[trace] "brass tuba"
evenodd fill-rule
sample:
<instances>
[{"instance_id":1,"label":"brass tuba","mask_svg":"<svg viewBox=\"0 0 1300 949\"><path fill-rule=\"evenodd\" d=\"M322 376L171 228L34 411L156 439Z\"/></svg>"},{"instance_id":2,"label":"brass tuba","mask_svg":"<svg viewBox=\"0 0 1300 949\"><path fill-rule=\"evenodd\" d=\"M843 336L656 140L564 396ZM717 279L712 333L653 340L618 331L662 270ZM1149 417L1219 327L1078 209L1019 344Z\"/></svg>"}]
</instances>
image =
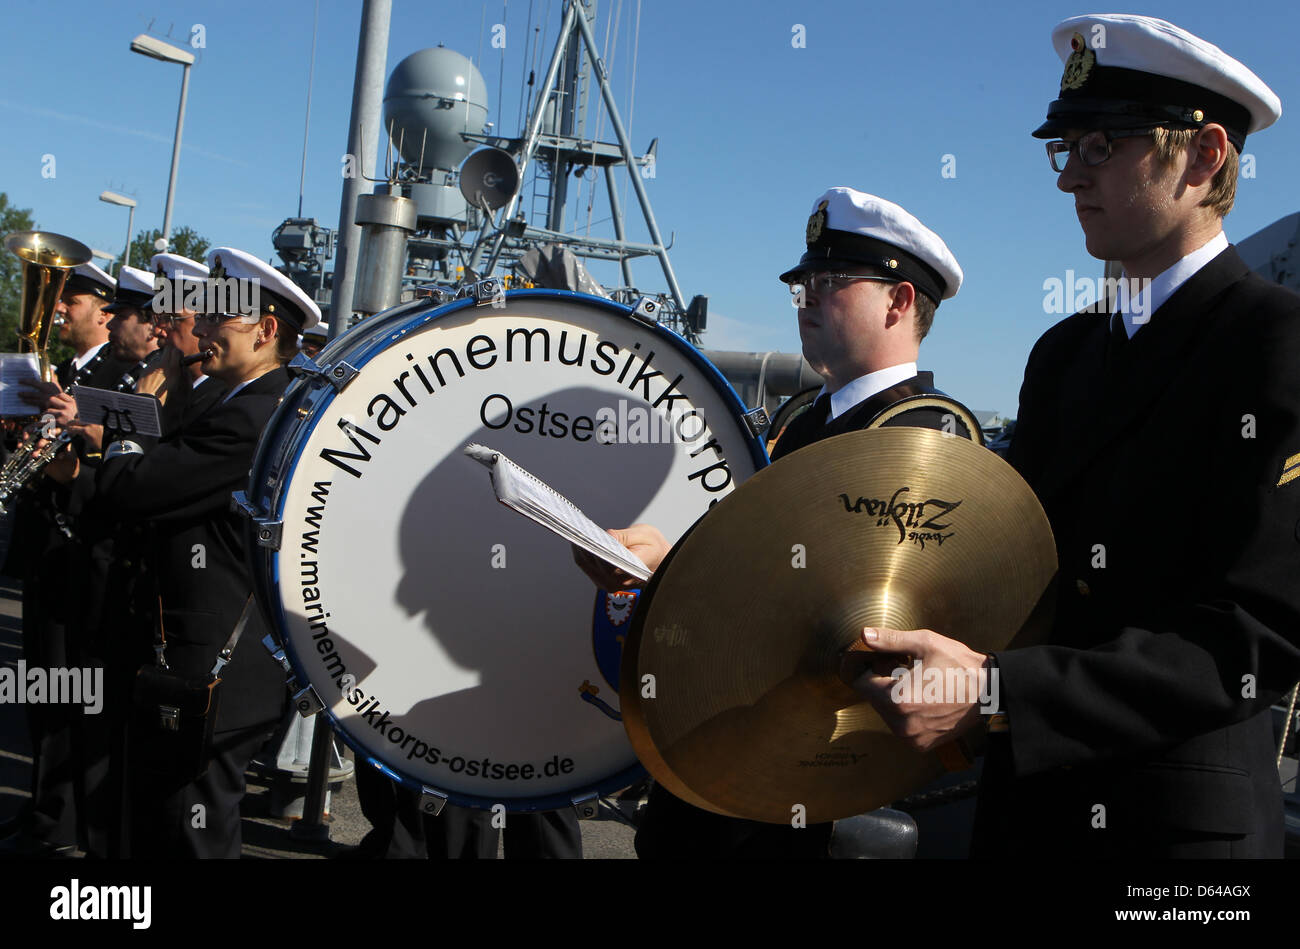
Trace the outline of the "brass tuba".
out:
<instances>
[{"instance_id":1,"label":"brass tuba","mask_svg":"<svg viewBox=\"0 0 1300 949\"><path fill-rule=\"evenodd\" d=\"M12 233L5 238L5 247L23 260L23 277L18 335L20 352L37 354L41 378L46 382L55 381L46 350L55 312L69 272L78 265L89 262L92 258L90 248L72 238L48 232L25 231ZM0 469L0 512L5 511L5 503L49 462L68 439L67 433L53 434L53 416L47 416L29 430L27 439L19 444ZM36 450L38 437L53 439L44 449Z\"/></svg>"},{"instance_id":2,"label":"brass tuba","mask_svg":"<svg viewBox=\"0 0 1300 949\"><path fill-rule=\"evenodd\" d=\"M33 352L37 354L42 379L47 382L53 381L53 375L46 350L56 308L70 269L92 260L90 248L72 238L48 232L24 231L9 234L5 239L5 247L23 260L23 278L19 327L19 353Z\"/></svg>"}]
</instances>

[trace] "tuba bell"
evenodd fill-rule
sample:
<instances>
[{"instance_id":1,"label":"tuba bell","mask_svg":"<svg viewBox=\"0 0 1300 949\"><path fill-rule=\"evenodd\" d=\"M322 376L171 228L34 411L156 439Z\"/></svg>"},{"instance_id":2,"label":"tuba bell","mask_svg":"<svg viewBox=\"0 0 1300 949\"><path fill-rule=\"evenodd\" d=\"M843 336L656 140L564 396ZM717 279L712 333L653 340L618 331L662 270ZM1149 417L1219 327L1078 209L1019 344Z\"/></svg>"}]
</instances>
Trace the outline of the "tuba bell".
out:
<instances>
[{"instance_id":1,"label":"tuba bell","mask_svg":"<svg viewBox=\"0 0 1300 949\"><path fill-rule=\"evenodd\" d=\"M46 351L55 311L69 272L77 266L88 262L93 258L90 249L74 239L55 233L36 231L10 233L5 239L5 247L23 260L23 277L19 326L19 353L37 353L42 379L47 382L55 381Z\"/></svg>"}]
</instances>

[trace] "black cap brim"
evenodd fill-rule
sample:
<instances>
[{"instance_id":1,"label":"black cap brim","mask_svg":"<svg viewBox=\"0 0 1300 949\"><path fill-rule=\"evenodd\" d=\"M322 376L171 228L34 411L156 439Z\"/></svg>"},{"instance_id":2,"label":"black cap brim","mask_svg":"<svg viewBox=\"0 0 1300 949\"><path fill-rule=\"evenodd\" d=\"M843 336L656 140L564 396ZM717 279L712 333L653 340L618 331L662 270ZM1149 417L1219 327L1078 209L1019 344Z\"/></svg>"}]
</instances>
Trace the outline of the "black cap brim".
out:
<instances>
[{"instance_id":1,"label":"black cap brim","mask_svg":"<svg viewBox=\"0 0 1300 949\"><path fill-rule=\"evenodd\" d=\"M837 271L847 267L859 267L871 265L858 260L819 257L810 259L806 253L801 261L792 268L782 273L778 278L783 283L791 283L794 276L801 273L807 273L831 271Z\"/></svg>"},{"instance_id":2,"label":"black cap brim","mask_svg":"<svg viewBox=\"0 0 1300 949\"><path fill-rule=\"evenodd\" d=\"M115 313L131 309L142 310L147 317L152 317L152 309L151 304L154 298L153 294L132 292L119 289L115 298L111 303L102 308L106 312Z\"/></svg>"}]
</instances>

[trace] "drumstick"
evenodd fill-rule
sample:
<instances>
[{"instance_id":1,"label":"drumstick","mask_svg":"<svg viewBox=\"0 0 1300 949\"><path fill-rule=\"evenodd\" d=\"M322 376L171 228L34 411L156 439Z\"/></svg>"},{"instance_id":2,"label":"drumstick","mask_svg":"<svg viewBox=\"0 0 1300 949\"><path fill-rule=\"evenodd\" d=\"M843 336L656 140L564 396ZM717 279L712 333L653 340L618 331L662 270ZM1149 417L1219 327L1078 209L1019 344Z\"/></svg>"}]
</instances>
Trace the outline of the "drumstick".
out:
<instances>
[{"instance_id":1,"label":"drumstick","mask_svg":"<svg viewBox=\"0 0 1300 949\"><path fill-rule=\"evenodd\" d=\"M583 700L597 707L609 717L618 721L622 720L620 712L596 696L599 691L598 687L591 685L590 680L585 680L579 688L580 696Z\"/></svg>"}]
</instances>

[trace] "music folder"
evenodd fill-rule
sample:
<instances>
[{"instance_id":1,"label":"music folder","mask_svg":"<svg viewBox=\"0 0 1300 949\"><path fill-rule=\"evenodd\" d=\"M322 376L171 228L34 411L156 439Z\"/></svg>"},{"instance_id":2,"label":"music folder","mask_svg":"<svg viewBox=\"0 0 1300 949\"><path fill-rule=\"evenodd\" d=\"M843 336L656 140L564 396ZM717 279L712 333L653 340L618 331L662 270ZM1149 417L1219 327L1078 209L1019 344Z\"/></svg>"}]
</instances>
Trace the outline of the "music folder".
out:
<instances>
[{"instance_id":1,"label":"music folder","mask_svg":"<svg viewBox=\"0 0 1300 949\"><path fill-rule=\"evenodd\" d=\"M19 385L20 380L28 380L39 383L41 379L37 355L33 353L0 353L0 416L35 416L39 410L19 397L21 393L29 391Z\"/></svg>"},{"instance_id":2,"label":"music folder","mask_svg":"<svg viewBox=\"0 0 1300 949\"><path fill-rule=\"evenodd\" d=\"M74 385L68 390L77 403L79 421L88 424L99 424L110 430L126 435L161 436L158 400L152 396L131 394L96 388Z\"/></svg>"},{"instance_id":3,"label":"music folder","mask_svg":"<svg viewBox=\"0 0 1300 949\"><path fill-rule=\"evenodd\" d=\"M642 561L587 516L572 502L540 479L499 452L477 443L470 443L463 452L488 468L491 481L499 502L612 565L643 581L649 580L651 574Z\"/></svg>"}]
</instances>

